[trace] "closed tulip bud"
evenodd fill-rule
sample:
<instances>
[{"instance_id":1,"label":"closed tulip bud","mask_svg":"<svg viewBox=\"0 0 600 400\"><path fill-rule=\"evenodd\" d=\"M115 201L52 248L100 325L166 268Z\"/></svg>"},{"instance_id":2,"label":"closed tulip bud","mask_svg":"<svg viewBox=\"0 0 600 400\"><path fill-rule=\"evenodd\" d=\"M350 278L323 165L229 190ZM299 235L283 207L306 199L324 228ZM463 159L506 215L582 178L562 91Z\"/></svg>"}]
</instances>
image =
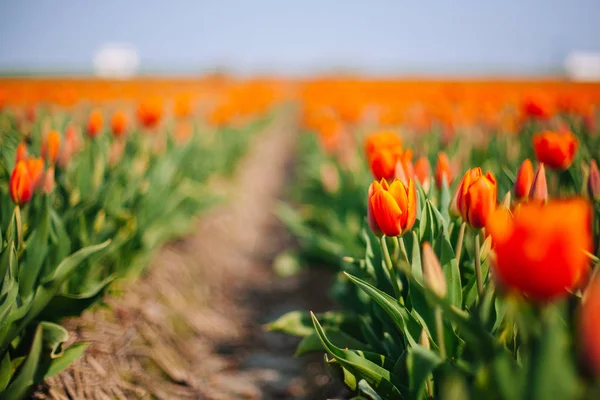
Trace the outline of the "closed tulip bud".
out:
<instances>
[{"instance_id":1,"label":"closed tulip bud","mask_svg":"<svg viewBox=\"0 0 600 400\"><path fill-rule=\"evenodd\" d=\"M111 130L114 137L122 137L126 133L127 125L127 117L125 113L121 112L116 112L111 119Z\"/></svg>"},{"instance_id":2,"label":"closed tulip bud","mask_svg":"<svg viewBox=\"0 0 600 400\"><path fill-rule=\"evenodd\" d=\"M451 210L460 214L465 222L466 222L472 227L478 229L484 227L490 214L496 209L497 191L496 179L492 173L488 172L484 176L481 168L477 167L466 172L457 189L451 205Z\"/></svg>"},{"instance_id":3,"label":"closed tulip bud","mask_svg":"<svg viewBox=\"0 0 600 400\"><path fill-rule=\"evenodd\" d=\"M530 200L535 200L545 202L548 200L548 191L545 171L544 164L541 163L538 167L533 180L530 191L529 196Z\"/></svg>"},{"instance_id":4,"label":"closed tulip bud","mask_svg":"<svg viewBox=\"0 0 600 400\"><path fill-rule=\"evenodd\" d=\"M429 351L430 348L430 342L429 337L425 329L423 327L421 333L419 340L419 344Z\"/></svg>"},{"instance_id":5,"label":"closed tulip bud","mask_svg":"<svg viewBox=\"0 0 600 400\"><path fill-rule=\"evenodd\" d=\"M514 192L516 200L527 198L530 192L534 177L534 174L532 162L527 158L522 164L518 171L517 176L514 187Z\"/></svg>"},{"instance_id":6,"label":"closed tulip bud","mask_svg":"<svg viewBox=\"0 0 600 400\"><path fill-rule=\"evenodd\" d=\"M590 168L588 180L588 193L590 198L596 201L600 201L600 172L597 165L596 161L592 160L590 164Z\"/></svg>"},{"instance_id":7,"label":"closed tulip bud","mask_svg":"<svg viewBox=\"0 0 600 400\"><path fill-rule=\"evenodd\" d=\"M412 163L412 150L408 150L403 153L403 155L397 160L396 164L394 177L403 182L406 186L409 178L413 177L414 173L414 169Z\"/></svg>"},{"instance_id":8,"label":"closed tulip bud","mask_svg":"<svg viewBox=\"0 0 600 400\"><path fill-rule=\"evenodd\" d=\"M48 134L42 145L41 153L44 158L48 160L49 163L54 164L59 156L60 144L61 139L60 135L57 131L53 130L48 133Z\"/></svg>"},{"instance_id":9,"label":"closed tulip bud","mask_svg":"<svg viewBox=\"0 0 600 400\"><path fill-rule=\"evenodd\" d=\"M590 268L590 261L586 252L592 252L592 207L585 199L576 198L568 200L553 200L544 205L537 202L521 203L512 216L508 210L500 207L489 217L486 229L493 238L495 257L492 264L494 275L503 286L510 290L516 291L538 301L549 301L568 294L570 290L577 288L588 275Z\"/></svg>"},{"instance_id":10,"label":"closed tulip bud","mask_svg":"<svg viewBox=\"0 0 600 400\"><path fill-rule=\"evenodd\" d=\"M376 234L383 234L387 236L399 236L411 229L416 219L417 198L414 182L410 178L407 186L399 180L394 180L390 185L383 179L379 182L373 182L369 189L368 196L368 218L371 229Z\"/></svg>"},{"instance_id":11,"label":"closed tulip bud","mask_svg":"<svg viewBox=\"0 0 600 400\"><path fill-rule=\"evenodd\" d=\"M44 176L42 187L42 193L46 194L50 194L54 189L55 185L55 171L54 166L50 166L45 173Z\"/></svg>"},{"instance_id":12,"label":"closed tulip bud","mask_svg":"<svg viewBox=\"0 0 600 400\"><path fill-rule=\"evenodd\" d=\"M600 309L600 277L595 277L590 283L585 292L580 311L579 318L579 333L582 353L590 369L596 376L600 377Z\"/></svg>"},{"instance_id":13,"label":"closed tulip bud","mask_svg":"<svg viewBox=\"0 0 600 400\"><path fill-rule=\"evenodd\" d=\"M508 210L510 210L511 206L511 200L512 200L510 191L508 191L502 201L502 207L503 207Z\"/></svg>"},{"instance_id":14,"label":"closed tulip bud","mask_svg":"<svg viewBox=\"0 0 600 400\"><path fill-rule=\"evenodd\" d=\"M416 178L421 184L426 194L429 190L431 177L431 167L429 161L426 156L422 156L414 163L414 173Z\"/></svg>"},{"instance_id":15,"label":"closed tulip bud","mask_svg":"<svg viewBox=\"0 0 600 400\"><path fill-rule=\"evenodd\" d=\"M99 110L93 110L89 116L87 126L87 132L90 137L93 138L97 137L100 133L102 129L104 122L104 118L102 112Z\"/></svg>"},{"instance_id":16,"label":"closed tulip bud","mask_svg":"<svg viewBox=\"0 0 600 400\"><path fill-rule=\"evenodd\" d=\"M453 175L451 169L450 162L446 154L442 152L439 152L436 165L435 176L436 183L438 188L442 188L443 179L446 178L446 183L450 186L453 180Z\"/></svg>"},{"instance_id":17,"label":"closed tulip bud","mask_svg":"<svg viewBox=\"0 0 600 400\"><path fill-rule=\"evenodd\" d=\"M98 213L96 217L94 222L93 227L94 232L98 233L99 232L103 229L105 225L106 215L105 211L102 208Z\"/></svg>"},{"instance_id":18,"label":"closed tulip bud","mask_svg":"<svg viewBox=\"0 0 600 400\"><path fill-rule=\"evenodd\" d=\"M109 166L113 167L118 164L121 160L123 156L125 149L126 144L125 141L126 140L118 139L113 141L109 149L108 156L108 162Z\"/></svg>"},{"instance_id":19,"label":"closed tulip bud","mask_svg":"<svg viewBox=\"0 0 600 400\"><path fill-rule=\"evenodd\" d=\"M26 163L28 172L31 179L32 186L34 191L38 189L42 182L44 171L44 161L41 157L39 158L29 158Z\"/></svg>"},{"instance_id":20,"label":"closed tulip bud","mask_svg":"<svg viewBox=\"0 0 600 400\"><path fill-rule=\"evenodd\" d=\"M424 279L427 286L439 297L444 298L447 293L447 286L444 274L439 260L430 244L425 242L422 249L422 266Z\"/></svg>"},{"instance_id":21,"label":"closed tulip bud","mask_svg":"<svg viewBox=\"0 0 600 400\"><path fill-rule=\"evenodd\" d=\"M16 150L16 154L15 159L16 157L16 164L20 161L25 161L28 159L28 155L27 146L25 142L20 142Z\"/></svg>"},{"instance_id":22,"label":"closed tulip bud","mask_svg":"<svg viewBox=\"0 0 600 400\"><path fill-rule=\"evenodd\" d=\"M9 185L10 194L13 202L19 205L22 205L30 201L33 195L34 190L31 178L25 161L21 160L16 165L11 175Z\"/></svg>"},{"instance_id":23,"label":"closed tulip bud","mask_svg":"<svg viewBox=\"0 0 600 400\"><path fill-rule=\"evenodd\" d=\"M572 132L560 132L544 131L533 136L533 145L536 156L539 162L547 165L551 168L559 170L566 170L572 164L579 145L578 140Z\"/></svg>"}]
</instances>

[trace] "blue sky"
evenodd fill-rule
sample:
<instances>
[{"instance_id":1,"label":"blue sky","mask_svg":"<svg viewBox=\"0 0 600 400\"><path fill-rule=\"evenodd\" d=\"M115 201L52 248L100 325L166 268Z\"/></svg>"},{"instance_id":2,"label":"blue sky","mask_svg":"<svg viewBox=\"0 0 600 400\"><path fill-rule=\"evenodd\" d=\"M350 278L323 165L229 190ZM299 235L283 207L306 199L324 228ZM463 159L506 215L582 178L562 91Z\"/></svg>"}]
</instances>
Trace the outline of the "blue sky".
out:
<instances>
[{"instance_id":1,"label":"blue sky","mask_svg":"<svg viewBox=\"0 0 600 400\"><path fill-rule=\"evenodd\" d=\"M571 50L600 51L600 0L507 0L503 1L469 0L218 0L161 1L157 0L0 0L0 70L91 70L94 52L106 42L126 42L137 48L144 69L158 71L200 71L222 66L238 72L258 72L307 73L342 67L373 73L409 73L416 74L439 73L547 73L561 68L564 59Z\"/></svg>"}]
</instances>

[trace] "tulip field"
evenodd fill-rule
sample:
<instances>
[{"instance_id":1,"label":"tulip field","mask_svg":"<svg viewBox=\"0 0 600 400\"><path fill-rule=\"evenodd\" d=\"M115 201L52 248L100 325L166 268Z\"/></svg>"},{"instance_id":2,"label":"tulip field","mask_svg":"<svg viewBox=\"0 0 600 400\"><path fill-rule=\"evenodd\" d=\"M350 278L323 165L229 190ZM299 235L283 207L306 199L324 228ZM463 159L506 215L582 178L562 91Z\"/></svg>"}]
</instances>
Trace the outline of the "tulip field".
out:
<instances>
[{"instance_id":1,"label":"tulip field","mask_svg":"<svg viewBox=\"0 0 600 400\"><path fill-rule=\"evenodd\" d=\"M158 398L405 399L597 399L600 393L600 84L556 81L457 81L324 78L307 80L237 79L215 76L188 80L0 79L0 399ZM250 367L260 346L274 350L265 357L276 376L293 375L286 380L265 377L265 365ZM309 275L319 283L300 290L291 284ZM271 344L291 341L293 349ZM164 252L185 260L178 264Z\"/></svg>"}]
</instances>

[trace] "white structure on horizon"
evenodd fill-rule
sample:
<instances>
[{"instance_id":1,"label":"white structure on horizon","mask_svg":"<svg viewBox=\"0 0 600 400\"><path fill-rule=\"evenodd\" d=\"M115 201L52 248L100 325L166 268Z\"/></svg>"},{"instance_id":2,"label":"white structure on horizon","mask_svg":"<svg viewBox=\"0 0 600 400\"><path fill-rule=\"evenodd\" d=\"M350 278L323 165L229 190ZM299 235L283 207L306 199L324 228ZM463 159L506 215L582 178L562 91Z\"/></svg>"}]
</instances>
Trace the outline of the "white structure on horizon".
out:
<instances>
[{"instance_id":1,"label":"white structure on horizon","mask_svg":"<svg viewBox=\"0 0 600 400\"><path fill-rule=\"evenodd\" d=\"M138 53L134 46L128 44L118 43L106 44L99 49L94 56L93 62L96 75L104 78L125 79L134 76L138 71L140 63Z\"/></svg>"},{"instance_id":2,"label":"white structure on horizon","mask_svg":"<svg viewBox=\"0 0 600 400\"><path fill-rule=\"evenodd\" d=\"M569 78L576 81L600 81L600 52L591 52L575 51L570 53L565 61L565 69Z\"/></svg>"}]
</instances>

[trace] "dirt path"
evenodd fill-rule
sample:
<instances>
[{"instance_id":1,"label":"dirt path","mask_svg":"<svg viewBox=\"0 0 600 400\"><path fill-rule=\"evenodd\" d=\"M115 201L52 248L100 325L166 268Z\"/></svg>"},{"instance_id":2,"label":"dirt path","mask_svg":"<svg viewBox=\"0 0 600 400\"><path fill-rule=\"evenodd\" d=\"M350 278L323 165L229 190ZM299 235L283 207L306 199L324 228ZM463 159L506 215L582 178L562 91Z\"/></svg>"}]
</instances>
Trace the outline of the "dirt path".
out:
<instances>
[{"instance_id":1,"label":"dirt path","mask_svg":"<svg viewBox=\"0 0 600 400\"><path fill-rule=\"evenodd\" d=\"M119 298L107 298L108 308L98 308L66 323L75 338L92 343L86 355L68 370L49 381L34 397L57 399L120 399L143 398L177 399L272 399L325 398L331 396L328 376L322 372L322 358L297 360L291 357L297 341L279 334L263 332L261 325L290 309L309 308L317 311L325 307L327 280L318 273L310 272L289 279L276 279L270 269L271 259L286 243L285 231L274 218L272 210L286 183L296 139L296 124L288 112L277 120L258 139L240 167L234 181L231 201L202 217L195 234L160 251L148 275L128 288Z\"/></svg>"}]
</instances>

